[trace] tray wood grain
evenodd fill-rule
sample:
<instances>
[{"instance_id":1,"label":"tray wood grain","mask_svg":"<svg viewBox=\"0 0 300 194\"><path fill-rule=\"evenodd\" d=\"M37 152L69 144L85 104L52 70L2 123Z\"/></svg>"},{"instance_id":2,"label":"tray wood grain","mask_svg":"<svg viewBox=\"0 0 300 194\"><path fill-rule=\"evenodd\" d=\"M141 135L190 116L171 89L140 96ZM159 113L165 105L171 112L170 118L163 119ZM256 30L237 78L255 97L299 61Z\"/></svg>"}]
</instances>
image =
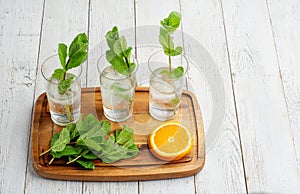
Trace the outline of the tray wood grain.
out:
<instances>
[{"instance_id":1,"label":"tray wood grain","mask_svg":"<svg viewBox=\"0 0 300 194\"><path fill-rule=\"evenodd\" d=\"M192 152L180 160L173 162L168 162L157 159L151 153L147 145L147 138L151 131L162 123L154 119L148 113L149 108L148 104L149 94L148 88L137 88L136 90L133 108L133 114L131 118L124 122L120 123L111 122L113 129L118 129L124 124L134 129L135 142L140 150L138 155L130 159L122 160L112 164L105 164L98 160L94 160L95 170L83 170L80 166L72 165L65 165L66 161L62 159L56 160L50 165L48 165L51 158L49 154L39 157L41 153L49 148L49 143L52 135L60 131L62 128L51 121L47 98L45 93L40 95L35 105L33 114L31 134L32 144L32 160L33 166L36 172L43 177L51 179L68 180L95 181L122 181L149 180L173 178L183 177L193 175L200 171L203 167L205 162L204 131L200 108L196 98L191 92L184 91L182 95L182 99L178 114L174 120L179 121L186 125L193 131L194 139L194 144ZM99 120L106 119L103 114L100 88L83 88L81 98L81 113L83 117L90 113L94 114Z\"/></svg>"}]
</instances>

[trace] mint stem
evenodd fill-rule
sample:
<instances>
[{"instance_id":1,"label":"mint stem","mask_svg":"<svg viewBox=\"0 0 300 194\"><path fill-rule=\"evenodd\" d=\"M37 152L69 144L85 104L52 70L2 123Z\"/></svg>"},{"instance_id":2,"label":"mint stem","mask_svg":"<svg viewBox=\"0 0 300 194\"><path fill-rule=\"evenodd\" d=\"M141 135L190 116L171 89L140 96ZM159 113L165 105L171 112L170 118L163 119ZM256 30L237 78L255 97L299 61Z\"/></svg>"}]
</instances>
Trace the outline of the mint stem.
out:
<instances>
[{"instance_id":1,"label":"mint stem","mask_svg":"<svg viewBox=\"0 0 300 194\"><path fill-rule=\"evenodd\" d=\"M126 56L125 58L124 56L126 64L129 71L130 66L129 62ZM123 54L125 57L124 53Z\"/></svg>"},{"instance_id":2,"label":"mint stem","mask_svg":"<svg viewBox=\"0 0 300 194\"><path fill-rule=\"evenodd\" d=\"M70 122L73 122L73 118L71 112L70 107L67 103L66 105L66 109L68 118L69 118Z\"/></svg>"},{"instance_id":3,"label":"mint stem","mask_svg":"<svg viewBox=\"0 0 300 194\"><path fill-rule=\"evenodd\" d=\"M80 155L78 156L72 160L66 163L68 164L72 163L79 159L82 155Z\"/></svg>"},{"instance_id":4,"label":"mint stem","mask_svg":"<svg viewBox=\"0 0 300 194\"><path fill-rule=\"evenodd\" d=\"M128 70L130 67L130 66L127 58L125 56L125 60L127 65Z\"/></svg>"},{"instance_id":5,"label":"mint stem","mask_svg":"<svg viewBox=\"0 0 300 194\"><path fill-rule=\"evenodd\" d=\"M47 165L50 166L54 160L55 158L56 157L52 157L52 158Z\"/></svg>"},{"instance_id":6,"label":"mint stem","mask_svg":"<svg viewBox=\"0 0 300 194\"><path fill-rule=\"evenodd\" d=\"M63 81L64 80L66 80L67 71L68 69L68 65L70 61L70 60L69 58L66 64L66 66L64 70L65 70L64 73Z\"/></svg>"},{"instance_id":7,"label":"mint stem","mask_svg":"<svg viewBox=\"0 0 300 194\"><path fill-rule=\"evenodd\" d=\"M66 74L67 74L65 70L63 77L63 80L66 80Z\"/></svg>"},{"instance_id":8,"label":"mint stem","mask_svg":"<svg viewBox=\"0 0 300 194\"><path fill-rule=\"evenodd\" d=\"M169 69L170 75L172 70L171 65L171 60L170 51L171 53L170 44L170 38L171 38L169 33L168 38L168 45L169 53L168 57L169 65Z\"/></svg>"},{"instance_id":9,"label":"mint stem","mask_svg":"<svg viewBox=\"0 0 300 194\"><path fill-rule=\"evenodd\" d=\"M39 157L40 157L51 151L52 148L49 149L40 154Z\"/></svg>"}]
</instances>

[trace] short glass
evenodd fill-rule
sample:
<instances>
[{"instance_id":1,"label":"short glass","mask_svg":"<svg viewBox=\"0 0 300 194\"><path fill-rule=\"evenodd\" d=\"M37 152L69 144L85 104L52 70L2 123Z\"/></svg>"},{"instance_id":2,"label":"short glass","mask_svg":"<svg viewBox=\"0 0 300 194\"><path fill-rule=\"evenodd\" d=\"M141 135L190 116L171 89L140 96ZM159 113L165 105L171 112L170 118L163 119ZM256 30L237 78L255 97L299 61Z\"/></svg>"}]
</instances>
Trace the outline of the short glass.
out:
<instances>
[{"instance_id":1,"label":"short glass","mask_svg":"<svg viewBox=\"0 0 300 194\"><path fill-rule=\"evenodd\" d=\"M80 115L81 101L81 76L82 70L81 66L72 69L67 72L66 78L72 74L76 76L75 77L72 82L70 86L64 94L60 94L58 89L59 83L57 79L52 78L52 73L53 75L55 69L62 68L58 55L53 55L44 61L41 67L41 72L45 80L46 93L48 101L50 112L51 118L54 123L61 126L65 126L78 120Z\"/></svg>"},{"instance_id":2,"label":"short glass","mask_svg":"<svg viewBox=\"0 0 300 194\"><path fill-rule=\"evenodd\" d=\"M187 58L182 54L175 56L171 56L171 69L170 69L168 56L164 54L162 50L160 50L151 55L148 61L148 66L151 72L150 79L150 86L149 107L149 111L152 117L158 120L162 121L166 121L174 118L177 114L181 100L182 91L186 81L185 76L189 68L189 64ZM181 65L184 69L183 75L177 78L169 76L167 73L173 70Z\"/></svg>"},{"instance_id":3,"label":"short glass","mask_svg":"<svg viewBox=\"0 0 300 194\"><path fill-rule=\"evenodd\" d=\"M131 62L135 62L136 66L133 72L128 76L118 73L107 61L105 55L104 55L99 58L97 63L97 67L100 74L100 82L102 101L104 113L105 117L110 120L116 122L121 122L126 120L132 116L133 103L136 84L136 73L138 65L137 61L134 56L131 56Z\"/></svg>"}]
</instances>

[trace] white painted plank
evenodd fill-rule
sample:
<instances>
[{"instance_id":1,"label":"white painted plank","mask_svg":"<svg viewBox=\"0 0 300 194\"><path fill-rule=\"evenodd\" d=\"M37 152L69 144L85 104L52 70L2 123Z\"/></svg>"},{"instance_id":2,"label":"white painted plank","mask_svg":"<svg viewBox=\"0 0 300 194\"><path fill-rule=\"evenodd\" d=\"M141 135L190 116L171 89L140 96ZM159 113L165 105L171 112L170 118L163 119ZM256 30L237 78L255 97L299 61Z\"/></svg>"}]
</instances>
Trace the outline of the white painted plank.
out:
<instances>
[{"instance_id":1,"label":"white painted plank","mask_svg":"<svg viewBox=\"0 0 300 194\"><path fill-rule=\"evenodd\" d=\"M138 48L137 53L138 60L140 64L139 69L139 74L138 81L139 85L143 85L147 86L149 83L150 72L148 68L148 62L147 64L149 58L154 52L159 50L161 46L160 46L158 38L159 33L160 21L167 17L171 11L176 11L180 12L179 1L175 1L171 3L168 1L161 1L157 0L153 1L140 0L136 0L136 17L137 31L137 35L136 39ZM174 41L175 45L183 45L182 40L182 36L181 32L177 30L174 34Z\"/></svg>"},{"instance_id":2,"label":"white painted plank","mask_svg":"<svg viewBox=\"0 0 300 194\"><path fill-rule=\"evenodd\" d=\"M297 157L298 167L298 172L300 172L300 84L299 80L300 74L300 57L299 53L300 49L300 1L296 0L292 0L284 1L283 0L277 1L270 0L266 2L268 2L271 21L272 23L274 37L275 43L277 50L278 59L286 98L291 129L295 146L295 152Z\"/></svg>"},{"instance_id":3,"label":"white painted plank","mask_svg":"<svg viewBox=\"0 0 300 194\"><path fill-rule=\"evenodd\" d=\"M228 0L222 0L229 51L232 69L233 82L235 94L242 144L247 179L248 191L251 193L257 192L262 193L268 192L273 193L299 193L300 178L300 174L297 170L297 164L293 142L290 130L289 120L279 73L278 65L266 3L265 1L256 0L250 1Z\"/></svg>"},{"instance_id":4,"label":"white painted plank","mask_svg":"<svg viewBox=\"0 0 300 194\"><path fill-rule=\"evenodd\" d=\"M23 193L25 179L28 143L30 132L30 124L33 101L35 72L37 53L39 42L39 37L41 21L43 2L36 0L30 0L25 3L21 1L0 1L0 56L1 60L0 65L0 131L0 193Z\"/></svg>"},{"instance_id":5,"label":"white painted plank","mask_svg":"<svg viewBox=\"0 0 300 194\"><path fill-rule=\"evenodd\" d=\"M134 41L135 37L134 30L134 0L123 0L122 2L117 0L113 0L109 1L105 0L91 0L90 5L90 14L89 37L90 42L89 46L90 50L88 63L87 78L87 87L99 87L99 73L96 67L97 60L100 55L105 52L107 48L105 39L105 35L107 31L111 30L113 26L117 26L121 34L125 36L129 45L132 45L134 48ZM138 182L136 181L134 182L85 182L84 185L83 193L125 193L123 194L132 193L138 193ZM123 34L124 31L128 32L130 33ZM129 27L132 30L128 30Z\"/></svg>"},{"instance_id":6,"label":"white painted plank","mask_svg":"<svg viewBox=\"0 0 300 194\"><path fill-rule=\"evenodd\" d=\"M194 183L194 179L191 177L184 177L186 178L172 179L161 180L151 181L144 181L140 182L140 186L139 187L140 193L145 194L149 194L160 193L165 194L163 193L177 194L181 194L185 193L188 194L195 193Z\"/></svg>"},{"instance_id":7,"label":"white painted plank","mask_svg":"<svg viewBox=\"0 0 300 194\"><path fill-rule=\"evenodd\" d=\"M188 1L181 1L183 24L183 31L191 36L198 41L198 43L186 40L189 38L184 37L186 55L191 57L194 50L195 53L195 45L199 44L203 46L216 62L212 64L203 57L203 64L196 64L200 67L202 74L198 73L195 68L191 69L190 74L191 76L190 81L194 91L199 101L204 122L206 139L206 146L207 150L206 161L204 168L196 177L196 187L197 193L246 193L245 179L244 175L240 144L235 111L231 80L224 29L221 5L219 0L214 0L210 1L204 0L190 0ZM217 108L225 117L222 124L219 128L212 127L212 122L221 122L214 115L212 109L217 103L211 95L218 95L218 91L219 87L213 88L208 81L220 78L225 91L224 100L225 111L223 113L221 108ZM208 138L212 130L217 131L215 138ZM212 65L215 66L215 70L219 71L219 74L213 72ZM201 56L201 53L196 54Z\"/></svg>"},{"instance_id":8,"label":"white painted plank","mask_svg":"<svg viewBox=\"0 0 300 194\"><path fill-rule=\"evenodd\" d=\"M45 90L44 85L44 81L40 71L41 63L48 57L57 53L57 49L58 43L63 42L67 44L70 44L72 40L78 33L87 32L88 20L88 1L84 0L75 0L77 1L69 0L64 1L56 0L46 0L45 3L41 38L37 77L36 84L36 92L35 94L36 98ZM26 184L25 193L73 193L81 193L82 189L82 183L74 181L55 181L42 178L34 172L32 165L28 165ZM29 158L29 163L31 163L31 154Z\"/></svg>"},{"instance_id":9,"label":"white painted plank","mask_svg":"<svg viewBox=\"0 0 300 194\"><path fill-rule=\"evenodd\" d=\"M168 1L163 1L155 0L151 1L141 0L136 0L136 23L139 29L137 31L137 46L141 46L145 43L151 43L155 46L159 46L158 37L160 21L168 16L170 12L174 10L180 12L179 1L175 1L171 3ZM139 185L139 189L140 193L191 193L195 193L194 180L194 176L191 177L176 179L153 181L141 181ZM156 50L154 46L150 47L144 47L142 48L138 47L137 52L138 60L140 63L140 70L139 74L141 79L139 80L140 82L148 80L147 76L149 76L149 71L147 68L147 63L149 56ZM156 42L152 41L154 37L146 36L147 32L143 33L143 29L152 30L156 28L150 27L142 27L146 25L153 25L157 26L157 31L153 31L153 35L152 36L156 37ZM182 45L182 37L179 33L178 39L174 41L176 45ZM149 40L144 40L148 38Z\"/></svg>"},{"instance_id":10,"label":"white painted plank","mask_svg":"<svg viewBox=\"0 0 300 194\"><path fill-rule=\"evenodd\" d=\"M90 50L88 62L88 70L87 83L88 87L94 87L100 85L99 78L99 73L97 69L97 61L100 56L108 49L107 44L105 38L105 34L115 26L117 26L119 30L120 34L125 36L128 44L134 48L135 44L135 32L134 27L135 23L134 14L134 0L126 0L121 2L117 0L105 1L107 0L91 0L90 7L90 16L89 35L90 41L89 48ZM111 9L113 11L107 11Z\"/></svg>"},{"instance_id":11,"label":"white painted plank","mask_svg":"<svg viewBox=\"0 0 300 194\"><path fill-rule=\"evenodd\" d=\"M38 97L41 93L45 91L44 82L40 69L42 62L50 56L57 54L58 43L64 43L70 45L74 37L79 33L83 32L87 33L88 23L88 6L89 2L85 0L78 0L59 1L45 0L45 8L43 21L41 42L39 59L38 64L39 62L38 76L36 84L36 97ZM82 77L82 85L86 85L85 82L86 81L85 76L85 68L83 68Z\"/></svg>"}]
</instances>

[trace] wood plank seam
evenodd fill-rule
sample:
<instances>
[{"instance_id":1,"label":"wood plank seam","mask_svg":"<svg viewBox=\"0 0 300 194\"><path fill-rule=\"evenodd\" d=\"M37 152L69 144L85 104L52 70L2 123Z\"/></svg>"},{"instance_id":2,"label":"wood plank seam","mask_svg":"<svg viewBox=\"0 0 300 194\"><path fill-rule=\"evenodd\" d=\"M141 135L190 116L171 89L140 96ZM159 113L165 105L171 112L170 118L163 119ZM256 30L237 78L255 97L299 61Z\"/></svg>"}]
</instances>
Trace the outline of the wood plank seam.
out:
<instances>
[{"instance_id":1,"label":"wood plank seam","mask_svg":"<svg viewBox=\"0 0 300 194\"><path fill-rule=\"evenodd\" d=\"M280 65L278 52L278 48L275 37L274 33L274 29L270 12L269 4L269 0L265 0L268 13L270 26L271 27L272 37L275 50L276 56L276 60L279 71L280 80L282 88L282 91L284 96L286 112L288 113L287 115L289 123L289 129L293 142L295 154L295 156L297 156L296 151L297 153L295 139L291 130L292 129L291 122L290 113L288 104L287 99L287 95L285 87L283 83L282 76L282 70ZM295 157L298 164L300 164L300 162L298 159L298 157Z\"/></svg>"},{"instance_id":2,"label":"wood plank seam","mask_svg":"<svg viewBox=\"0 0 300 194\"><path fill-rule=\"evenodd\" d=\"M43 2L42 11L42 15L40 27L39 36L37 57L36 63L36 67L35 78L37 78L38 73L38 69L39 65L38 65L40 53L41 47L41 45L42 29L44 18L45 4L45 0ZM29 165L31 158L30 160L31 151L30 146L31 148L31 144L32 138L31 140L31 135L30 133L27 149L28 147L27 154L26 165L24 182L23 191L25 193L27 186L28 171ZM36 100L35 97L36 89L36 85L37 79L35 79L34 83L33 100L32 104L31 115L35 114L34 113L34 105ZM31 128L32 128L33 123L31 119L30 129ZM32 165L31 163L30 165Z\"/></svg>"},{"instance_id":3,"label":"wood plank seam","mask_svg":"<svg viewBox=\"0 0 300 194\"><path fill-rule=\"evenodd\" d=\"M223 5L223 0L218 0L220 1L222 17L224 33L225 37L224 36L226 47L228 60L230 75L231 84L233 96L234 109L236 117L237 127L238 134L242 160L244 177L246 191L248 194L247 176L246 172L245 163L243 152L243 148L242 146L240 129L239 118L237 110L237 105L236 100L235 89L233 83L233 78L234 74L232 72L232 67L231 59L229 51L228 43L227 32L226 28L224 12Z\"/></svg>"}]
</instances>

